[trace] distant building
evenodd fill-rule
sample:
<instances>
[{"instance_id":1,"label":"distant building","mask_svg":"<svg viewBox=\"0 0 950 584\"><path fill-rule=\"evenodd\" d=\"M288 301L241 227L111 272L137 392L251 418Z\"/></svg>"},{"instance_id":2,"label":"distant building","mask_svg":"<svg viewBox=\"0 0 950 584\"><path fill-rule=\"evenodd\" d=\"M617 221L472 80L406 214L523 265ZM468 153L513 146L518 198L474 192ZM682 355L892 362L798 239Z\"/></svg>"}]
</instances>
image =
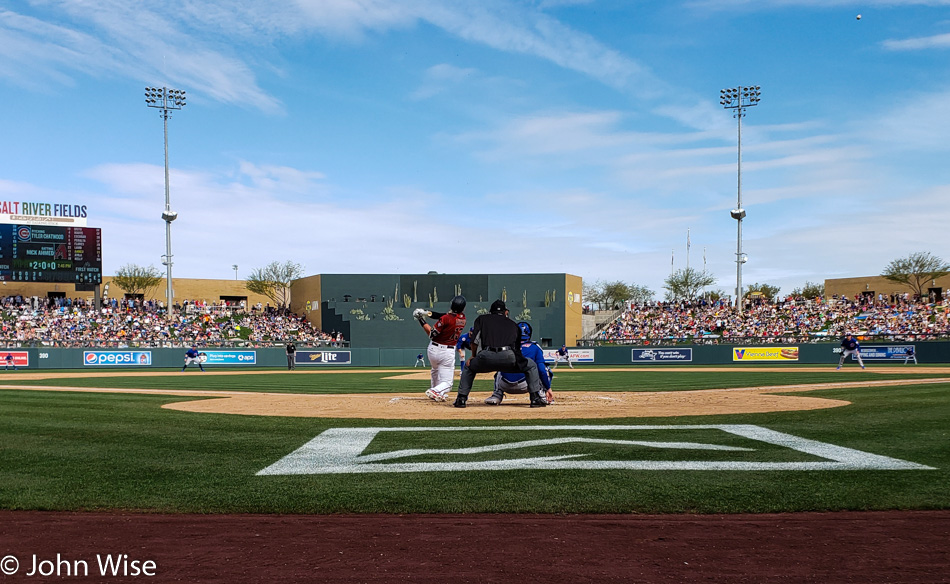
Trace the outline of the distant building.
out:
<instances>
[{"instance_id":1,"label":"distant building","mask_svg":"<svg viewBox=\"0 0 950 584\"><path fill-rule=\"evenodd\" d=\"M876 299L881 295L890 298L891 295L902 295L906 293L913 296L914 292L909 286L889 280L880 275L849 278L825 279L825 296L829 298L835 295L839 297L844 296L851 298L862 296L872 296ZM923 293L935 301L942 301L950 286L950 275L928 281L923 288Z\"/></svg>"}]
</instances>

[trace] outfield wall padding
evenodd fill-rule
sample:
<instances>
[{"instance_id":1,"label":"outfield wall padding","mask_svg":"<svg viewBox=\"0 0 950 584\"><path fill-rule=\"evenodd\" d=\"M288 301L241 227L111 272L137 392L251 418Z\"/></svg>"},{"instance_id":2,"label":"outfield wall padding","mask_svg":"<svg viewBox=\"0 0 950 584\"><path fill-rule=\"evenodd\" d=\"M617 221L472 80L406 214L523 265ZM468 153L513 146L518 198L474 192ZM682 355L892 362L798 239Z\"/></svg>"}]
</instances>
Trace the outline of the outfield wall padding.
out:
<instances>
[{"instance_id":1,"label":"outfield wall padding","mask_svg":"<svg viewBox=\"0 0 950 584\"><path fill-rule=\"evenodd\" d=\"M580 353L593 354L593 360L577 364L654 366L675 365L689 365L743 366L770 364L837 364L841 349L835 342L797 345L682 345L670 347L660 346L611 346L577 349ZM19 369L94 369L109 370L124 369L181 368L184 362L184 349L151 348L141 349L71 349L23 348L0 350L0 363L4 362L7 353L13 354ZM425 347L401 348L301 348L297 352L296 365L300 368L335 366L384 367L414 367L418 353L425 355ZM273 348L201 349L207 356L206 368L287 368L286 354L282 346ZM864 345L863 349L890 348L890 353L898 352L900 347L914 346L918 362L924 364L950 363L950 341L932 341L912 343L879 343ZM903 364L903 358L868 360L868 366L879 364Z\"/></svg>"}]
</instances>

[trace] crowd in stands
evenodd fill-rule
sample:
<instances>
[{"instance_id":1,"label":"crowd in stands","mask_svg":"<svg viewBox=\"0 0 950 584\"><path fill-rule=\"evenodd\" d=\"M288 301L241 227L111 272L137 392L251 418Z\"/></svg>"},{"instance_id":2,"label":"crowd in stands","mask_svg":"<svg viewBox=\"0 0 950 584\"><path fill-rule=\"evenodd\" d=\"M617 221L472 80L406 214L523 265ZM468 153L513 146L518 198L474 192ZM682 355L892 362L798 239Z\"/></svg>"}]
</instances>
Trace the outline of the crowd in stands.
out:
<instances>
[{"instance_id":1,"label":"crowd in stands","mask_svg":"<svg viewBox=\"0 0 950 584\"><path fill-rule=\"evenodd\" d=\"M627 306L620 315L594 336L594 342L638 344L672 340L710 343L727 342L731 340L754 341L769 343L818 341L827 336L837 337L847 331L860 336L886 335L907 339L945 338L948 334L947 303L915 299L909 295L863 296L856 299L841 297L806 299L798 297L787 297L774 302L761 299L750 300L741 311L726 301L660 302Z\"/></svg>"},{"instance_id":2,"label":"crowd in stands","mask_svg":"<svg viewBox=\"0 0 950 584\"><path fill-rule=\"evenodd\" d=\"M257 304L249 309L243 304L192 302L186 301L176 307L170 320L161 305L153 301L106 299L98 310L89 302L79 299L9 296L0 300L0 344L8 346L102 347L220 346L269 346L293 340L296 344L306 346L341 346L345 343L341 333L327 333L311 326L308 321L285 310Z\"/></svg>"}]
</instances>

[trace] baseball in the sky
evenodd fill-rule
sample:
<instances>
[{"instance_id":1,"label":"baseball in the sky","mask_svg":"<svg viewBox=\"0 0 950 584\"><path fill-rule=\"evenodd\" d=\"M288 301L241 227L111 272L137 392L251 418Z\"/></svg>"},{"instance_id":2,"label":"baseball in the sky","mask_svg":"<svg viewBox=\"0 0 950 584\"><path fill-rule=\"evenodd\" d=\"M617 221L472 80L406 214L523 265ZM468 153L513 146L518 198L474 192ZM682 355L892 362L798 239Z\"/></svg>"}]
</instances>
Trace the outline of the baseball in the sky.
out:
<instances>
[{"instance_id":1,"label":"baseball in the sky","mask_svg":"<svg viewBox=\"0 0 950 584\"><path fill-rule=\"evenodd\" d=\"M861 20L862 16L861 14L858 14L856 17L857 20Z\"/></svg>"}]
</instances>

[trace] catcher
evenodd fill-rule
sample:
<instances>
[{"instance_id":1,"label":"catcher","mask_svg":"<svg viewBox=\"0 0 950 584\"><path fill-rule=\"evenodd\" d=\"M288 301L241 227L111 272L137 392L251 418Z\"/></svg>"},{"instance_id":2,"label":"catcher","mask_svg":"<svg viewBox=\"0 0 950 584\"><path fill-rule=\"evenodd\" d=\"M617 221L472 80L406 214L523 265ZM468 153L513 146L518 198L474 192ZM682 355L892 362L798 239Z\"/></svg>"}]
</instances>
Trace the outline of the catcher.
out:
<instances>
[{"instance_id":1,"label":"catcher","mask_svg":"<svg viewBox=\"0 0 950 584\"><path fill-rule=\"evenodd\" d=\"M431 369L431 386L424 394L431 399L440 402L445 401L454 383L454 376L456 345L459 337L465 329L466 319L464 312L467 300L459 294L452 299L449 313L443 313L419 309L414 310L413 317L417 319L431 340L426 351ZM426 318L436 319L434 326L427 323Z\"/></svg>"},{"instance_id":2,"label":"catcher","mask_svg":"<svg viewBox=\"0 0 950 584\"><path fill-rule=\"evenodd\" d=\"M518 326L521 331L521 351L525 358L533 360L537 363L539 377L544 391L544 398L547 404L552 404L554 401L551 383L553 376L545 362L542 348L531 340L533 330L530 324L526 322L519 322ZM484 400L487 405L500 405L506 393L515 394L524 394L529 393L526 375L522 373L515 373L497 372L494 379L494 390L492 395Z\"/></svg>"},{"instance_id":3,"label":"catcher","mask_svg":"<svg viewBox=\"0 0 950 584\"><path fill-rule=\"evenodd\" d=\"M206 355L203 353L199 353L196 346L192 346L185 354L185 362L182 371L185 371L188 365L198 365L201 371L205 371L202 364L203 362L202 356L206 359Z\"/></svg>"}]
</instances>

